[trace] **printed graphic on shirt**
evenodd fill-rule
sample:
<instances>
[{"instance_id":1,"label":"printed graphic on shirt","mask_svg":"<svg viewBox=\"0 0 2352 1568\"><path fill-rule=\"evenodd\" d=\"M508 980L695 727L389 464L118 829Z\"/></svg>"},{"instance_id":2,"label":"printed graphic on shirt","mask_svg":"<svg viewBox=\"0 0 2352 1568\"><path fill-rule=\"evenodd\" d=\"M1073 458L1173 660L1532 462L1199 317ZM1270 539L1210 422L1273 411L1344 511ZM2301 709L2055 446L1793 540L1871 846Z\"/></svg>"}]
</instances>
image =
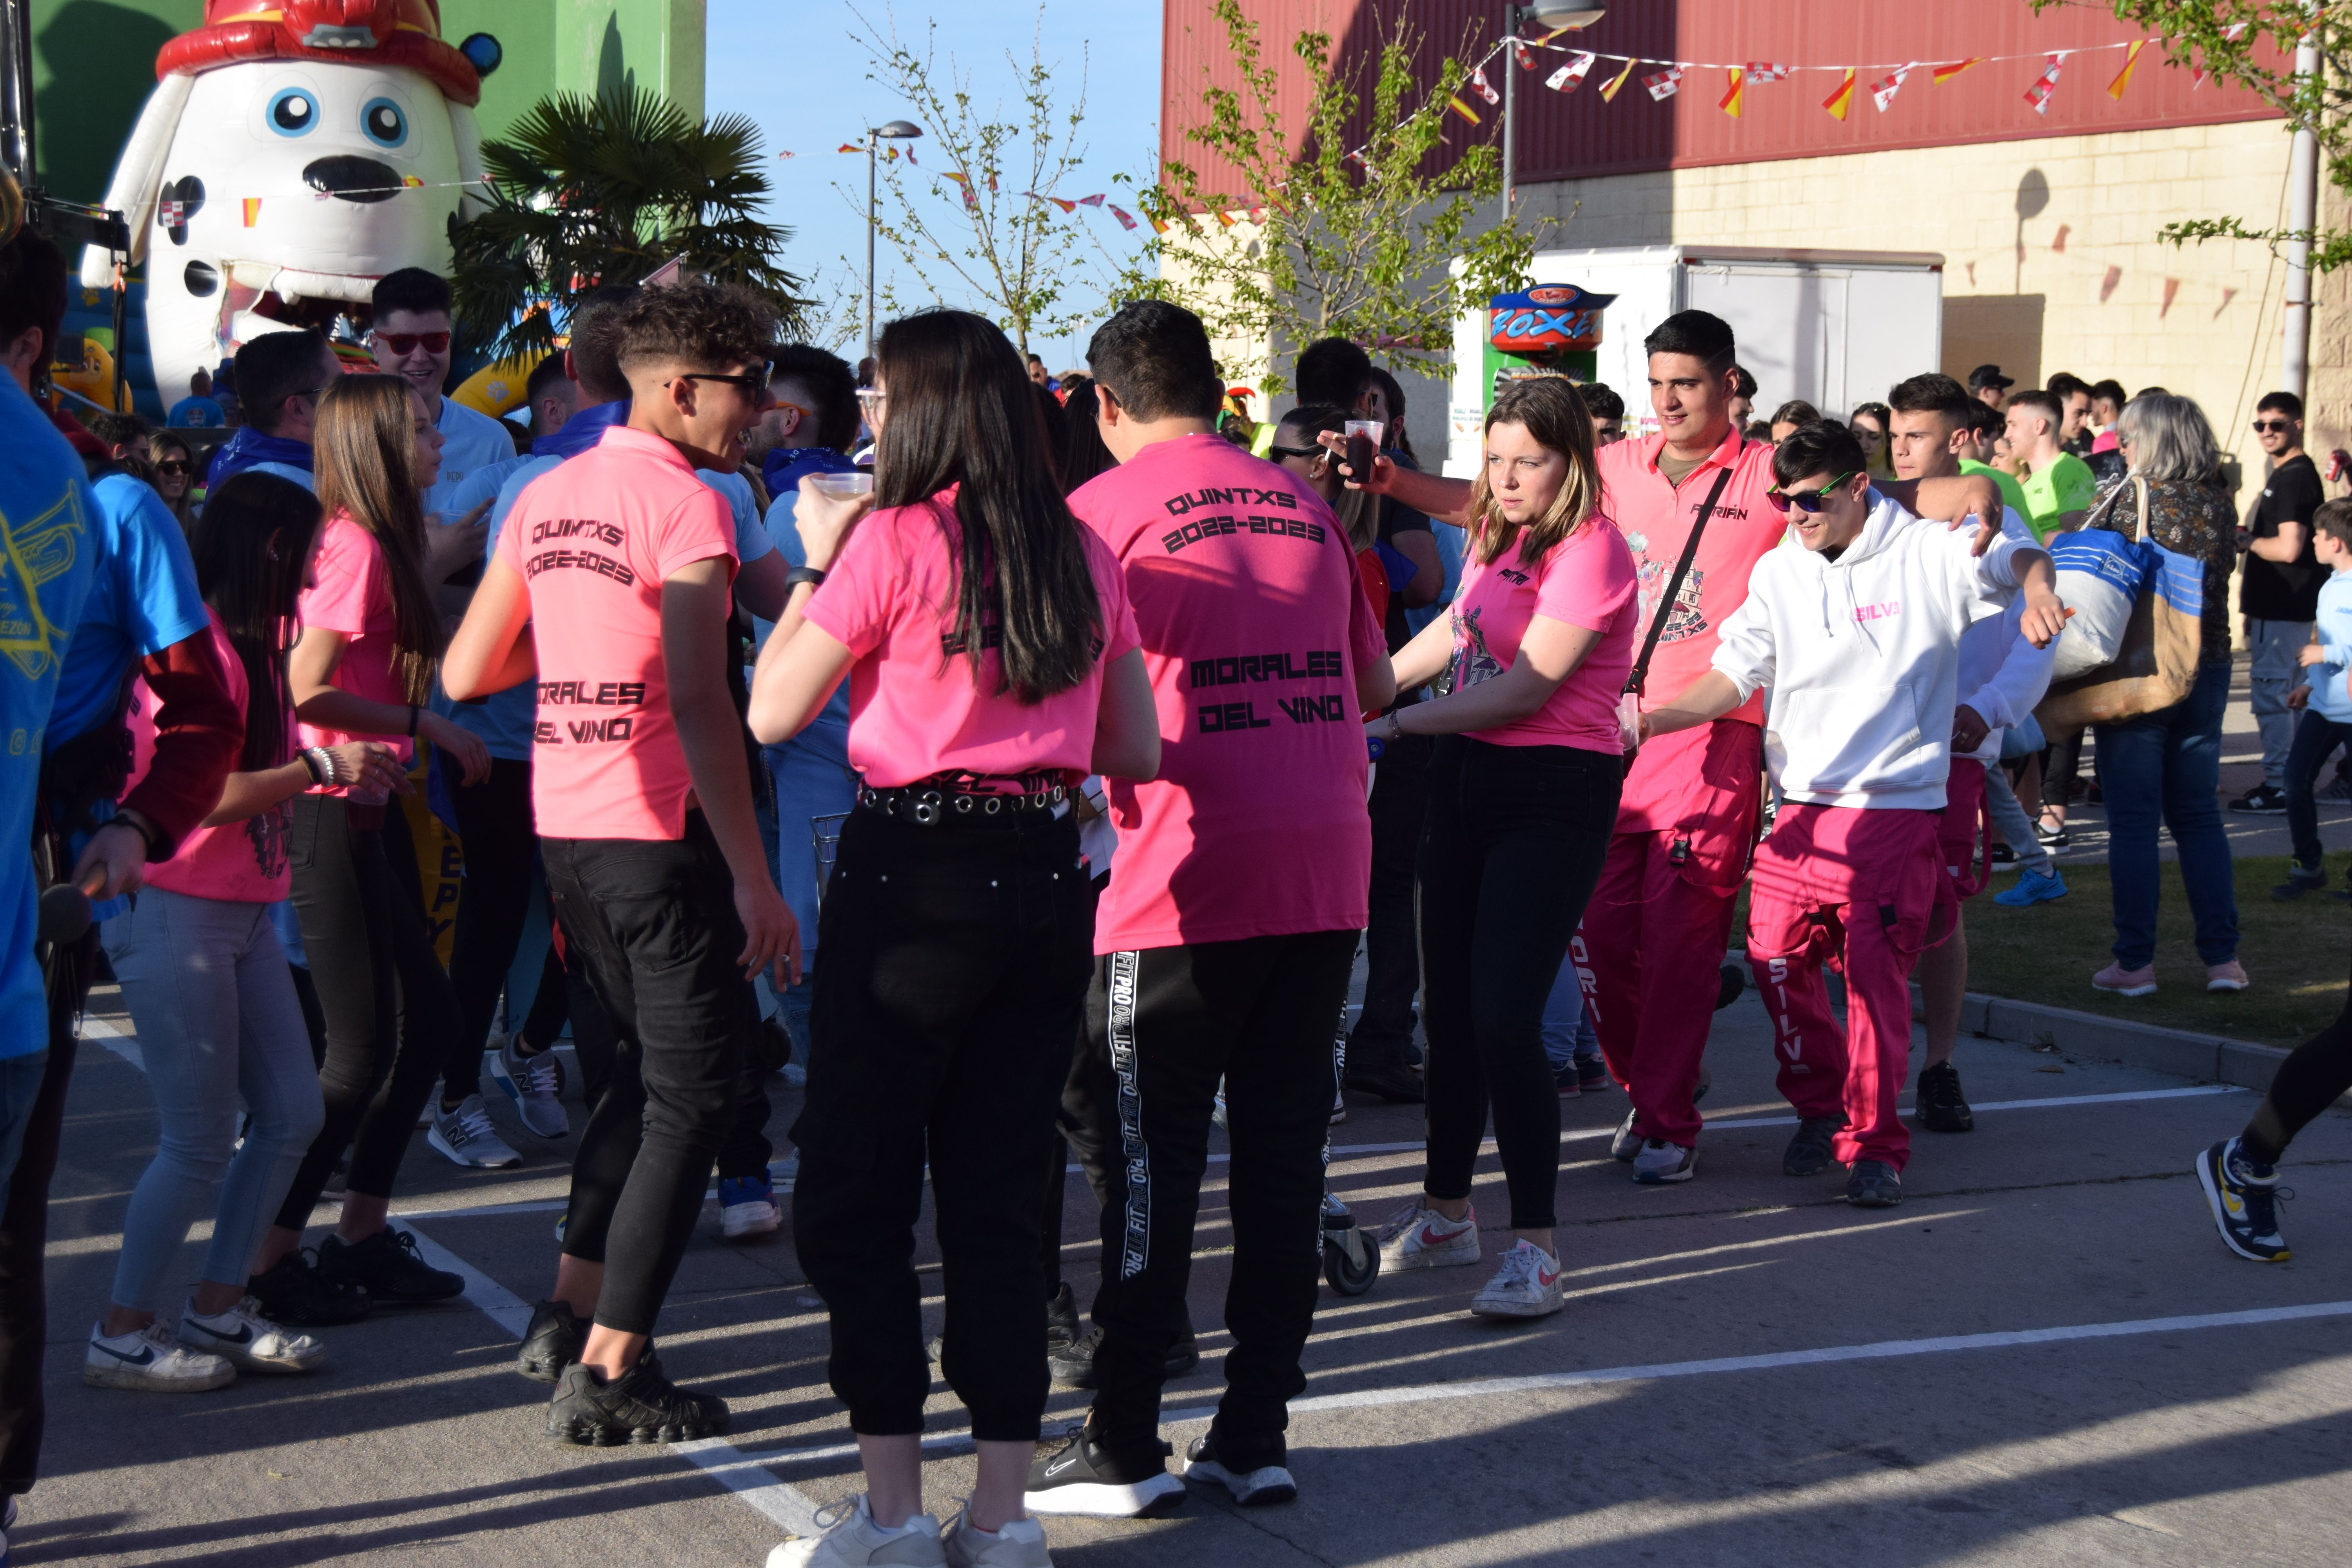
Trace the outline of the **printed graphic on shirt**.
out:
<instances>
[{"instance_id":1,"label":"printed graphic on shirt","mask_svg":"<svg viewBox=\"0 0 2352 1568\"><path fill-rule=\"evenodd\" d=\"M1483 608L1474 609L1465 616L1449 608L1454 644L1454 655L1448 679L1448 694L1456 693L1503 674L1504 667L1489 649L1481 622Z\"/></svg>"},{"instance_id":2,"label":"printed graphic on shirt","mask_svg":"<svg viewBox=\"0 0 2352 1568\"><path fill-rule=\"evenodd\" d=\"M1659 638L1661 645L1685 640L1706 634L1711 627L1702 610L1705 569L1694 565L1686 575ZM1672 572L1672 563L1642 559L1637 565L1641 600L1642 625L1645 628L1655 617L1658 600Z\"/></svg>"},{"instance_id":3,"label":"printed graphic on shirt","mask_svg":"<svg viewBox=\"0 0 2352 1568\"><path fill-rule=\"evenodd\" d=\"M644 681L543 680L537 683L537 705L541 710L572 707L595 709L642 708L648 685ZM632 714L572 717L559 714L536 720L533 738L536 745L585 745L625 742L635 735L635 717Z\"/></svg>"},{"instance_id":4,"label":"printed graphic on shirt","mask_svg":"<svg viewBox=\"0 0 2352 1568\"><path fill-rule=\"evenodd\" d=\"M5 541L5 559L0 562L0 647L27 679L41 679L61 655L63 640L43 609L38 592L43 585L73 571L79 537L87 530L74 489L68 488L50 507L21 523L0 516L0 541Z\"/></svg>"},{"instance_id":5,"label":"printed graphic on shirt","mask_svg":"<svg viewBox=\"0 0 2352 1568\"><path fill-rule=\"evenodd\" d=\"M1171 517L1183 520L1179 526L1160 534L1162 549L1171 555L1214 537L1255 535L1271 539L1297 539L1320 545L1325 536L1322 526L1301 514L1297 496L1280 489L1241 486L1204 488L1167 499L1162 505ZM1292 515L1271 515L1260 510L1239 510L1218 513L1208 512L1207 508L1271 508Z\"/></svg>"},{"instance_id":6,"label":"printed graphic on shirt","mask_svg":"<svg viewBox=\"0 0 2352 1568\"><path fill-rule=\"evenodd\" d=\"M286 874L288 869L288 837L290 816L290 804L280 804L245 820L245 831L254 855L257 874L265 879L274 879Z\"/></svg>"},{"instance_id":7,"label":"printed graphic on shirt","mask_svg":"<svg viewBox=\"0 0 2352 1568\"><path fill-rule=\"evenodd\" d=\"M1307 681L1343 682L1347 668L1339 649L1194 658L1187 662L1187 689L1196 693L1216 688ZM1336 689L1322 693L1269 693L1271 708L1262 713L1254 696L1244 700L1233 700L1234 693L1222 693L1213 700L1194 700L1196 732L1207 734L1271 728L1276 715L1295 724L1349 722L1352 717L1343 691Z\"/></svg>"}]
</instances>

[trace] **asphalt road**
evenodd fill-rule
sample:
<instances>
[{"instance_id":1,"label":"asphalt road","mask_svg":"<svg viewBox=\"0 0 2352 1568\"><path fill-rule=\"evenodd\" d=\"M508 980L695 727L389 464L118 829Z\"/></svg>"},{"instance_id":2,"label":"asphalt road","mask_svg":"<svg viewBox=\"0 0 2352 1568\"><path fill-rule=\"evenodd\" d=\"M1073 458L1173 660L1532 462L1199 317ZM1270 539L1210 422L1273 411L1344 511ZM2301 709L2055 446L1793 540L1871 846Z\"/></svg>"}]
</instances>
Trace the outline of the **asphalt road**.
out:
<instances>
[{"instance_id":1,"label":"asphalt road","mask_svg":"<svg viewBox=\"0 0 2352 1568\"><path fill-rule=\"evenodd\" d=\"M1057 1560L1080 1568L1404 1563L2319 1563L2343 1561L2345 1475L2352 1452L2352 1118L2328 1114L2292 1151L2294 1263L2263 1268L2224 1253L2188 1167L2196 1150L2241 1124L2254 1097L2121 1067L1969 1041L1959 1058L1980 1118L1971 1135L1919 1134L1905 1207L1866 1214L1844 1205L1841 1174L1794 1182L1778 1171L1788 1111L1771 1091L1768 1026L1752 996L1718 1017L1698 1179L1671 1189L1636 1188L1604 1153L1621 1097L1570 1099L1559 1204L1571 1300L1554 1320L1496 1328L1465 1312L1486 1268L1391 1276L1353 1301L1326 1294L1291 1434L1297 1503L1244 1511L1202 1491L1161 1521L1051 1521ZM466 1302L327 1331L334 1360L326 1373L179 1397L85 1388L78 1378L83 1334L105 1299L127 1193L154 1146L155 1121L120 1001L104 991L75 1082L51 1226L50 1447L13 1541L22 1563L467 1564L759 1563L787 1529L858 1488L841 1411L824 1384L825 1321L797 1270L790 1238L729 1247L708 1208L659 1332L671 1373L733 1402L734 1432L697 1448L590 1452L541 1436L546 1390L509 1370L520 1317L551 1280L568 1145L535 1145L495 1106L527 1163L507 1173L458 1172L415 1138L394 1212L473 1282ZM1334 1187L1370 1222L1408 1196L1418 1180L1419 1108L1357 1105L1335 1133ZM1228 1229L1220 1185L1205 1202L1192 1300L1207 1359L1167 1394L1181 1446L1216 1398ZM944 1515L971 1480L961 1410L938 1387L929 1497ZM1084 1301L1096 1267L1083 1181L1071 1177L1065 1260ZM1507 1210L1491 1157L1476 1194L1491 1253ZM1084 1394L1056 1392L1048 1429L1081 1416ZM778 1082L776 1133L798 1100Z\"/></svg>"}]
</instances>

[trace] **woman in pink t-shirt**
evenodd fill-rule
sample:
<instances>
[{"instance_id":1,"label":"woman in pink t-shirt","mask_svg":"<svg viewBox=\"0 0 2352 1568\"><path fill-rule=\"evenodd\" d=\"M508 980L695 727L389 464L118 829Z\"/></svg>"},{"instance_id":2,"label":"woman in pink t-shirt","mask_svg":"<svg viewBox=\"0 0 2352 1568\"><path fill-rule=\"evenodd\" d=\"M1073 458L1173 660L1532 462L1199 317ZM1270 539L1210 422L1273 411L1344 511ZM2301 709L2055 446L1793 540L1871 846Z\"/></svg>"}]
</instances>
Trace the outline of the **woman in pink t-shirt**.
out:
<instances>
[{"instance_id":1,"label":"woman in pink t-shirt","mask_svg":"<svg viewBox=\"0 0 2352 1568\"><path fill-rule=\"evenodd\" d=\"M331 779L391 784L400 773L387 748L365 741L298 751L285 658L319 530L319 503L297 484L257 471L237 475L213 494L191 541L197 584L211 612L213 640L229 691L246 717L242 755L215 810L146 877L145 890L130 910L104 922L100 936L133 1019L163 1130L157 1153L137 1184L126 1210L110 1305L85 1355L85 1380L100 1385L168 1389L215 1385L245 1372L310 1372L324 1363L324 1347L283 1327L247 1300L253 1260L324 1114L308 1033L268 906L287 896L289 801L308 786ZM178 1352L155 1321L178 1277L174 1267L191 1225L205 1211L215 1217L204 1270L178 1321ZM133 690L127 721L134 744L133 782L144 775L155 751L154 700L141 685ZM304 1325L347 1317L333 1300L284 1301L283 1321ZM239 1101L252 1113L238 1145Z\"/></svg>"},{"instance_id":2,"label":"woman in pink t-shirt","mask_svg":"<svg viewBox=\"0 0 2352 1568\"><path fill-rule=\"evenodd\" d=\"M1484 1316L1535 1317L1559 1311L1562 1299L1553 1228L1559 1136L1558 1089L1539 1036L1544 1006L1602 866L1613 829L1623 766L1617 704L1631 668L1637 612L1634 563L1620 531L1601 514L1591 419L1569 380L1544 376L1507 386L1486 418L1483 466L1468 505L1469 540L1461 584L1445 619L1433 622L1392 658L1400 690L1441 678L1445 694L1371 721L1368 735L1435 734L1421 868L1428 1138L1423 1196L1405 1206L1381 1233L1384 1268L1476 1265L1481 1247L1468 1197L1490 1107L1517 1240L1471 1308Z\"/></svg>"},{"instance_id":3,"label":"woman in pink t-shirt","mask_svg":"<svg viewBox=\"0 0 2352 1568\"><path fill-rule=\"evenodd\" d=\"M257 1272L282 1268L289 1282L303 1269L299 1238L335 1162L350 1149L349 1178L338 1230L320 1245L314 1286L350 1286L383 1305L445 1300L462 1292L462 1277L425 1267L408 1237L388 1230L385 1215L400 1161L459 1021L454 994L430 940L406 819L380 781L320 781L294 801L289 837L293 903L325 1022L324 1123L291 1184L263 1247ZM406 763L419 736L445 750L470 784L488 771L480 740L424 707L443 642L438 614L425 583L422 493L438 476L441 440L419 394L396 376L341 377L320 399L314 438L318 497L325 518L287 668L304 746L369 742Z\"/></svg>"},{"instance_id":4,"label":"woman in pink t-shirt","mask_svg":"<svg viewBox=\"0 0 2352 1568\"><path fill-rule=\"evenodd\" d=\"M911 1235L928 1163L950 1285L942 1372L969 1409L980 1452L978 1486L955 1526L968 1562L1000 1531L1043 1542L1022 1501L1046 1394L1038 1210L1091 965L1091 903L1071 805L1088 772L1149 780L1159 766L1159 733L1123 575L1106 546L1072 517L1056 481L1037 402L1013 347L996 327L970 313L934 310L890 324L878 343L876 510L803 489L795 520L807 556L752 684L751 725L762 742L784 742L814 716L845 675L850 686L849 759L863 779L821 910L806 1102L793 1132L802 1161L793 1205L801 1264L832 1311L833 1387L849 1408L870 1490L838 1527L862 1546L940 1530L922 1510L919 1445L929 1384Z\"/></svg>"}]
</instances>

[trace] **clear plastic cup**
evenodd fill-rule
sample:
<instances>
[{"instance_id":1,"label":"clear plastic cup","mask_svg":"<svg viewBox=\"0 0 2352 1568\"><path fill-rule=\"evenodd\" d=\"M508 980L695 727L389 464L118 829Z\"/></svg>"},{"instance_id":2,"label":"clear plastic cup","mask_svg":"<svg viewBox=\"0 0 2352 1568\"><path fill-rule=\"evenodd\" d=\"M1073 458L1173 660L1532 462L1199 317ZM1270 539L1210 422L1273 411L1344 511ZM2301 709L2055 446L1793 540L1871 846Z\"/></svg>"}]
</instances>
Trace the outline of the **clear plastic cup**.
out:
<instances>
[{"instance_id":1,"label":"clear plastic cup","mask_svg":"<svg viewBox=\"0 0 2352 1568\"><path fill-rule=\"evenodd\" d=\"M804 476L800 482L803 486L814 489L831 499L842 499L871 493L874 487L874 476L867 471L817 473Z\"/></svg>"},{"instance_id":2,"label":"clear plastic cup","mask_svg":"<svg viewBox=\"0 0 2352 1568\"><path fill-rule=\"evenodd\" d=\"M1346 459L1350 478L1360 483L1371 478L1373 457L1380 447L1384 435L1384 422L1376 420L1349 420L1345 422Z\"/></svg>"}]
</instances>

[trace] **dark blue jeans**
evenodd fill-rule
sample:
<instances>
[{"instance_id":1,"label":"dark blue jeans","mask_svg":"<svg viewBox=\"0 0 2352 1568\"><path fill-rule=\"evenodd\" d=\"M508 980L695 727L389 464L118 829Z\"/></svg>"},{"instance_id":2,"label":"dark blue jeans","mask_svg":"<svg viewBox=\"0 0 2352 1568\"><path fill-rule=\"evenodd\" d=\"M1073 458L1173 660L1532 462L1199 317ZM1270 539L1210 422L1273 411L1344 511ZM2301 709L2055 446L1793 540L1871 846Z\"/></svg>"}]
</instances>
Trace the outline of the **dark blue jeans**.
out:
<instances>
[{"instance_id":1,"label":"dark blue jeans","mask_svg":"<svg viewBox=\"0 0 2352 1568\"><path fill-rule=\"evenodd\" d=\"M2177 847L2179 868L2194 920L2196 946L2201 961L2210 966L2235 959L2239 939L2231 855L2218 800L2221 734L2231 669L2227 660L2203 664L2189 695L2173 707L2119 724L2097 726L2097 770L2109 826L2115 959L2125 970L2145 968L2153 962L2160 884L2158 842L2158 821L2169 829Z\"/></svg>"},{"instance_id":2,"label":"dark blue jeans","mask_svg":"<svg viewBox=\"0 0 2352 1568\"><path fill-rule=\"evenodd\" d=\"M2352 742L2352 725L2331 720L2315 710L2306 709L2296 721L2284 774L2286 815L2294 864L2299 870L2315 875L2322 870L2323 854L2317 827L2315 789L2317 778L2328 757L2340 746Z\"/></svg>"}]
</instances>

